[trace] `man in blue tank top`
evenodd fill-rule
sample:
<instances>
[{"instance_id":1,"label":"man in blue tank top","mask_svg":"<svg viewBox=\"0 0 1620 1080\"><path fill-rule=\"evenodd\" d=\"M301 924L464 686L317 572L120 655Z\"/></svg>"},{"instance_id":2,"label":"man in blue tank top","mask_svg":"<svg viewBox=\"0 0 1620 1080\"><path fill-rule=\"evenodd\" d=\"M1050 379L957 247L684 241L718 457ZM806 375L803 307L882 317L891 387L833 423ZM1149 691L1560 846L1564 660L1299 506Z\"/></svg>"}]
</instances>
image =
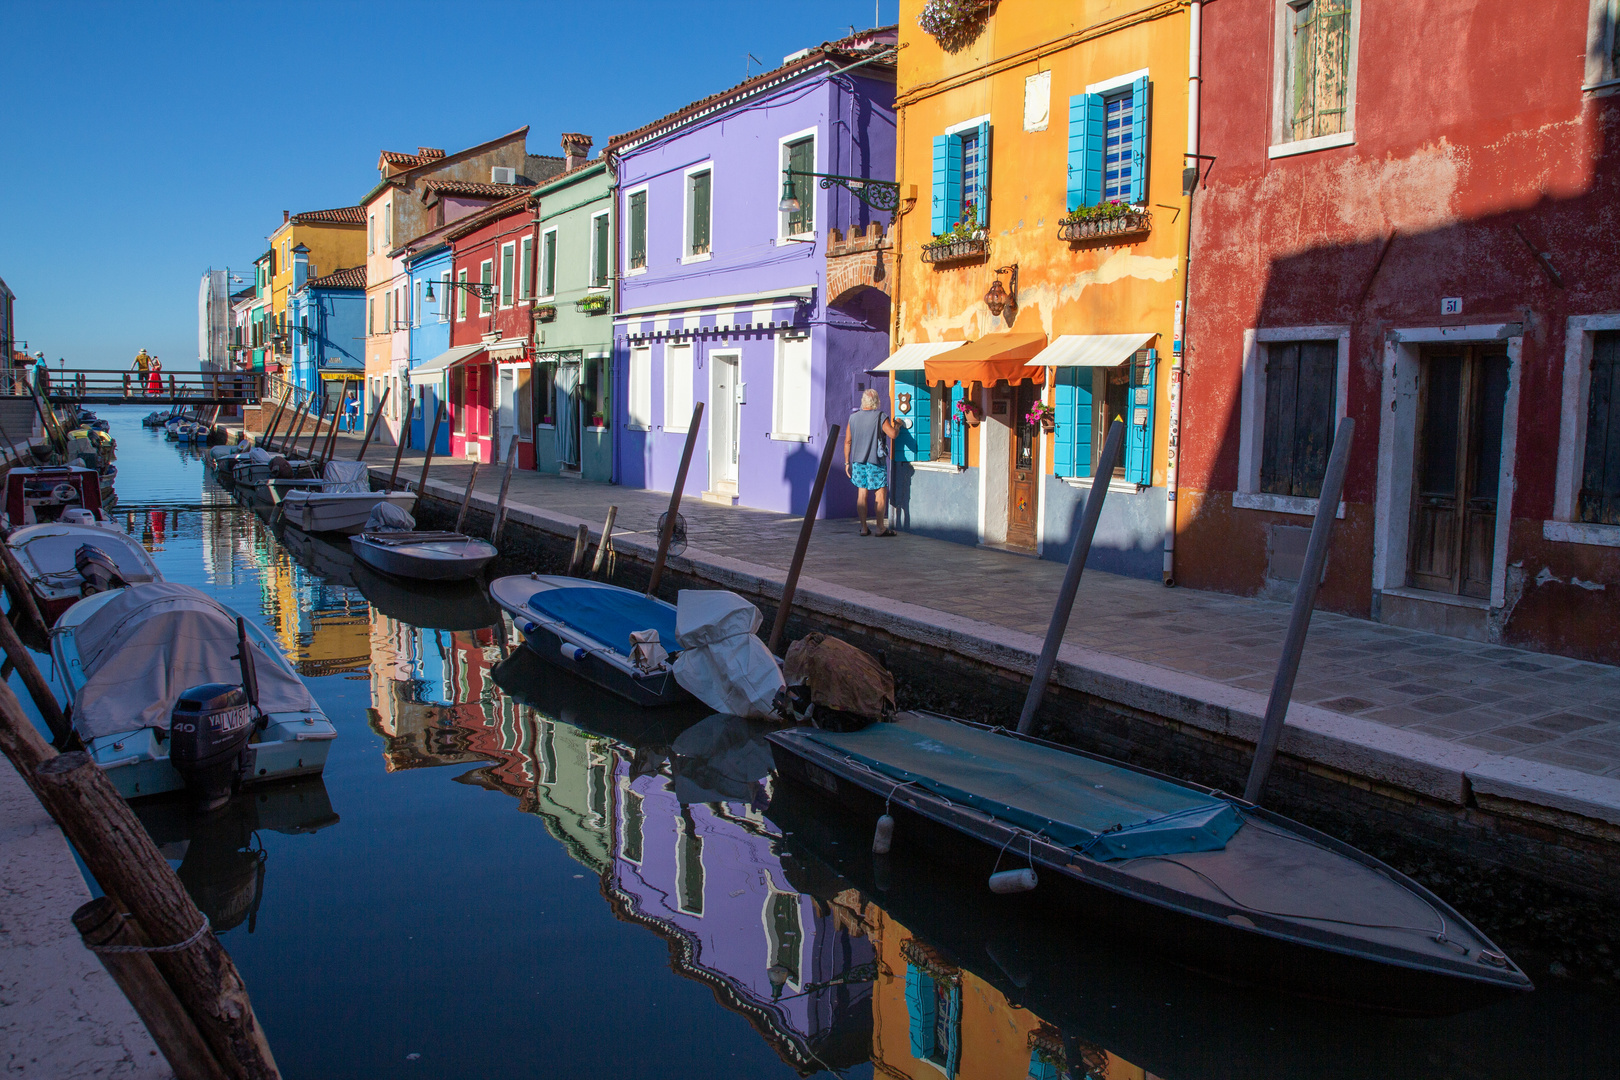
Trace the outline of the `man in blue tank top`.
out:
<instances>
[{"instance_id":1,"label":"man in blue tank top","mask_svg":"<svg viewBox=\"0 0 1620 1080\"><path fill-rule=\"evenodd\" d=\"M894 421L879 409L880 396L877 390L869 388L863 391L861 409L852 413L845 428L844 441L846 473L857 488L857 512L862 536L873 535L867 524L867 494L870 490L874 496L874 511L880 537L891 537L897 534L889 527L887 515L887 440L892 439L896 432Z\"/></svg>"}]
</instances>

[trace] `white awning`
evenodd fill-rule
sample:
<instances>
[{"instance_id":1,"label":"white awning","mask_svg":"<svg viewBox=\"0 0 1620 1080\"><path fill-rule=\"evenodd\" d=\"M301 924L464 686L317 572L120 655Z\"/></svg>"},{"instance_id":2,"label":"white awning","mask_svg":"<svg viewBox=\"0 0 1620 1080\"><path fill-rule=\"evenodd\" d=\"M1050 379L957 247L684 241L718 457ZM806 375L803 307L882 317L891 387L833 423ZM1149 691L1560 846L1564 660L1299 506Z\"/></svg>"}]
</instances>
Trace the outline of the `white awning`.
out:
<instances>
[{"instance_id":1,"label":"white awning","mask_svg":"<svg viewBox=\"0 0 1620 1080\"><path fill-rule=\"evenodd\" d=\"M965 340L951 342L931 342L915 343L903 346L872 370L876 372L886 372L923 369L927 361L951 350L958 349L965 345Z\"/></svg>"},{"instance_id":2,"label":"white awning","mask_svg":"<svg viewBox=\"0 0 1620 1080\"><path fill-rule=\"evenodd\" d=\"M527 341L523 338L513 338L489 342L486 346L492 360L508 361L514 360L521 357L527 347Z\"/></svg>"},{"instance_id":3,"label":"white awning","mask_svg":"<svg viewBox=\"0 0 1620 1080\"><path fill-rule=\"evenodd\" d=\"M455 347L427 361L410 371L410 379L413 384L434 383L449 368L468 359L477 354L484 351L486 347L484 343Z\"/></svg>"},{"instance_id":4,"label":"white awning","mask_svg":"<svg viewBox=\"0 0 1620 1080\"><path fill-rule=\"evenodd\" d=\"M1050 342L1046 348L1025 363L1032 367L1114 367L1123 363L1155 337L1154 333L1107 335L1061 335Z\"/></svg>"}]
</instances>

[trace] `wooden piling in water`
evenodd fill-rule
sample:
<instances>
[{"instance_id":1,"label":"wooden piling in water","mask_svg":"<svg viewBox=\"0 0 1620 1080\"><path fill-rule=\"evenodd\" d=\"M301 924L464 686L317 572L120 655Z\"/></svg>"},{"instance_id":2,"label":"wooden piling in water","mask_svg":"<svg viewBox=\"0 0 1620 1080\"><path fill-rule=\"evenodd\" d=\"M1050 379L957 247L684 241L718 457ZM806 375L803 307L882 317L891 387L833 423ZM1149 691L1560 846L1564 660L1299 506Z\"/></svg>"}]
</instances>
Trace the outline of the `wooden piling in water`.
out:
<instances>
[{"instance_id":1,"label":"wooden piling in water","mask_svg":"<svg viewBox=\"0 0 1620 1080\"><path fill-rule=\"evenodd\" d=\"M179 1080L225 1080L227 1075L207 1045L197 1027L155 965L151 955L143 950L152 944L142 928L113 898L104 895L85 903L71 917L87 949L94 953L135 1009Z\"/></svg>"},{"instance_id":2,"label":"wooden piling in water","mask_svg":"<svg viewBox=\"0 0 1620 1080\"><path fill-rule=\"evenodd\" d=\"M259 438L258 444L268 451L271 445L271 438L279 424L288 402L288 396L284 394L277 406L269 425Z\"/></svg>"},{"instance_id":3,"label":"wooden piling in water","mask_svg":"<svg viewBox=\"0 0 1620 1080\"><path fill-rule=\"evenodd\" d=\"M577 527L575 540L566 572L569 577L580 576L589 546L589 535L588 526L582 522Z\"/></svg>"},{"instance_id":4,"label":"wooden piling in water","mask_svg":"<svg viewBox=\"0 0 1620 1080\"><path fill-rule=\"evenodd\" d=\"M1070 617L1078 587L1107 492L1109 478L1113 476L1125 430L1123 422L1116 420L1111 422L1104 445L1093 474L1094 478L1075 533L1076 537L1054 607L1042 651L1038 659L1017 727L1019 733L1028 733L1045 694Z\"/></svg>"},{"instance_id":5,"label":"wooden piling in water","mask_svg":"<svg viewBox=\"0 0 1620 1080\"><path fill-rule=\"evenodd\" d=\"M0 612L0 646L18 673L53 737L60 745L72 729L52 689L46 681L18 636L9 616Z\"/></svg>"},{"instance_id":6,"label":"wooden piling in water","mask_svg":"<svg viewBox=\"0 0 1620 1080\"><path fill-rule=\"evenodd\" d=\"M1323 574L1342 492L1355 425L1354 418L1344 417L1339 422L1319 495L1317 508L1281 654L1243 797L1251 803L1259 804L1280 744L1293 689L1317 594Z\"/></svg>"},{"instance_id":7,"label":"wooden piling in water","mask_svg":"<svg viewBox=\"0 0 1620 1080\"><path fill-rule=\"evenodd\" d=\"M383 394L376 406L368 424L361 448L355 460L363 461L392 387L385 387Z\"/></svg>"},{"instance_id":8,"label":"wooden piling in water","mask_svg":"<svg viewBox=\"0 0 1620 1080\"><path fill-rule=\"evenodd\" d=\"M343 410L343 405L348 393L348 380L344 380L336 405L327 438L323 448L322 459L323 463L331 460L335 446L335 440Z\"/></svg>"},{"instance_id":9,"label":"wooden piling in water","mask_svg":"<svg viewBox=\"0 0 1620 1080\"><path fill-rule=\"evenodd\" d=\"M471 472L453 531L461 534L469 506L480 463L474 460L471 464ZM424 467L424 475L427 468Z\"/></svg>"},{"instance_id":10,"label":"wooden piling in water","mask_svg":"<svg viewBox=\"0 0 1620 1080\"><path fill-rule=\"evenodd\" d=\"M810 539L841 429L839 425L834 424L830 428L812 488L793 556L768 641L768 650L776 655L786 623Z\"/></svg>"},{"instance_id":11,"label":"wooden piling in water","mask_svg":"<svg viewBox=\"0 0 1620 1080\"><path fill-rule=\"evenodd\" d=\"M692 458L705 403L699 401L694 408L664 525L661 531L659 544L646 595L653 596L660 581L675 528L684 485Z\"/></svg>"},{"instance_id":12,"label":"wooden piling in water","mask_svg":"<svg viewBox=\"0 0 1620 1080\"><path fill-rule=\"evenodd\" d=\"M321 423L325 416L324 409L317 399L315 410L315 422L313 427L309 444L304 456L306 460L313 460L317 459L316 447L320 434Z\"/></svg>"},{"instance_id":13,"label":"wooden piling in water","mask_svg":"<svg viewBox=\"0 0 1620 1080\"><path fill-rule=\"evenodd\" d=\"M610 505L602 531L595 558L591 570L591 577L600 577L612 549L611 537L616 517L617 505Z\"/></svg>"},{"instance_id":14,"label":"wooden piling in water","mask_svg":"<svg viewBox=\"0 0 1620 1080\"><path fill-rule=\"evenodd\" d=\"M283 438L278 451L282 456L286 456L291 446L295 444L302 431L304 423L307 418L308 403L307 401L297 407L294 418L297 422L295 427L290 429L290 434Z\"/></svg>"},{"instance_id":15,"label":"wooden piling in water","mask_svg":"<svg viewBox=\"0 0 1620 1080\"><path fill-rule=\"evenodd\" d=\"M429 473L429 468L434 455L437 435L441 422L445 417L447 412L445 404L441 402L436 412L431 434L424 449L424 459L417 488L419 498L425 493L425 486ZM390 483L390 490L392 490L393 480L391 476Z\"/></svg>"},{"instance_id":16,"label":"wooden piling in water","mask_svg":"<svg viewBox=\"0 0 1620 1080\"><path fill-rule=\"evenodd\" d=\"M40 631L44 635L48 636L49 628L31 591L27 586L27 577L16 557L15 553L4 540L0 538L0 559L10 580L10 584L21 610Z\"/></svg>"},{"instance_id":17,"label":"wooden piling in water","mask_svg":"<svg viewBox=\"0 0 1620 1080\"><path fill-rule=\"evenodd\" d=\"M507 497L515 463L519 438L515 433L509 441L508 452L491 532L491 544L498 546L505 522Z\"/></svg>"}]
</instances>

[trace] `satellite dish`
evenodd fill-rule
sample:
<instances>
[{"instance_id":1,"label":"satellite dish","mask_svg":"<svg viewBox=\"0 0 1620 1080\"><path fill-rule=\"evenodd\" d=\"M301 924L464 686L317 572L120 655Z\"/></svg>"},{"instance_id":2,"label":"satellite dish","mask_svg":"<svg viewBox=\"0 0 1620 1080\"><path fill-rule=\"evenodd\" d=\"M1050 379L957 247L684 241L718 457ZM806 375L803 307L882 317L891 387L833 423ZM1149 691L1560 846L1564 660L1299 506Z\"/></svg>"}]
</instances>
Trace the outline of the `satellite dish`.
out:
<instances>
[{"instance_id":1,"label":"satellite dish","mask_svg":"<svg viewBox=\"0 0 1620 1080\"><path fill-rule=\"evenodd\" d=\"M673 557L681 554L686 548L688 539L686 522L683 515L677 512L668 550L668 555ZM667 511L658 518L658 534L661 539L668 520Z\"/></svg>"}]
</instances>

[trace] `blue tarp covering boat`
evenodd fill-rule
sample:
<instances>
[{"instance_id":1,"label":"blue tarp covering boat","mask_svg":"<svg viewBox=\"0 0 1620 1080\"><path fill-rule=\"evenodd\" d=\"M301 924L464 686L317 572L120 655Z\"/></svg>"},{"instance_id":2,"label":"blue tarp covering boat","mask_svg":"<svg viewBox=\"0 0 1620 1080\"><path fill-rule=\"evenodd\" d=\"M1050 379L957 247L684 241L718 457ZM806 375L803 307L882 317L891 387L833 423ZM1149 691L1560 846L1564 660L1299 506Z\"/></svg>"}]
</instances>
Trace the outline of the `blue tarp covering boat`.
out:
<instances>
[{"instance_id":1,"label":"blue tarp covering boat","mask_svg":"<svg viewBox=\"0 0 1620 1080\"><path fill-rule=\"evenodd\" d=\"M656 629L661 643L672 656L679 651L675 612L673 606L619 588L586 586L566 589L546 589L535 592L528 600L529 608L612 648L621 655L629 656L631 650L630 633Z\"/></svg>"},{"instance_id":2,"label":"blue tarp covering boat","mask_svg":"<svg viewBox=\"0 0 1620 1080\"><path fill-rule=\"evenodd\" d=\"M1218 850L1243 826L1242 817L1229 802L1177 784L1091 758L1067 754L943 720L916 714L903 714L893 721L850 732L800 728L799 733L845 754L900 784L914 785L1036 833L1100 860Z\"/></svg>"}]
</instances>

